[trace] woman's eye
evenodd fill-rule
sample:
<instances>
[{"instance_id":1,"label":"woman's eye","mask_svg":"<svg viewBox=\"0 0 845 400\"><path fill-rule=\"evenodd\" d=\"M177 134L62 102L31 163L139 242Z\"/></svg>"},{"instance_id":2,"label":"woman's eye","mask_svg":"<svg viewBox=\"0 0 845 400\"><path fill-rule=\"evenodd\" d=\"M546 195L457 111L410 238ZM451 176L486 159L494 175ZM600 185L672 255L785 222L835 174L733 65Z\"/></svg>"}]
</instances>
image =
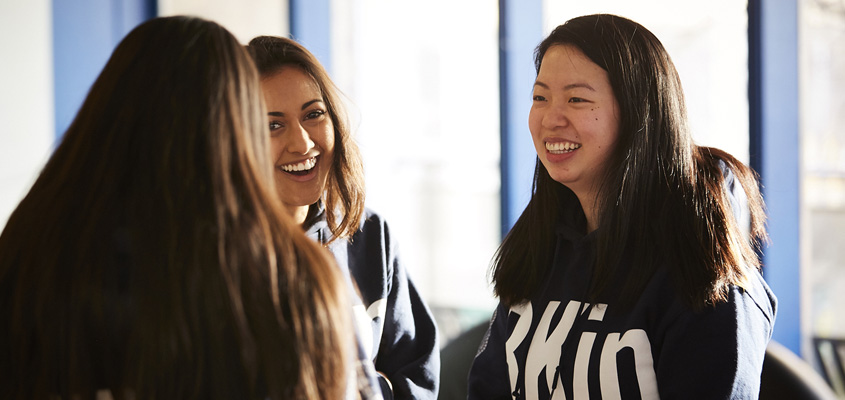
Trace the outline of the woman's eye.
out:
<instances>
[{"instance_id":1,"label":"woman's eye","mask_svg":"<svg viewBox=\"0 0 845 400\"><path fill-rule=\"evenodd\" d=\"M274 131L280 129L284 126L282 123L276 121L272 121L269 123L269 127L271 131Z\"/></svg>"},{"instance_id":2,"label":"woman's eye","mask_svg":"<svg viewBox=\"0 0 845 400\"><path fill-rule=\"evenodd\" d=\"M310 112L306 115L306 119L313 119L318 118L326 114L326 110L317 109L319 110L314 110Z\"/></svg>"},{"instance_id":3,"label":"woman's eye","mask_svg":"<svg viewBox=\"0 0 845 400\"><path fill-rule=\"evenodd\" d=\"M533 100L536 101L544 101L546 100L545 97L539 95L535 95L534 97L533 95Z\"/></svg>"},{"instance_id":4,"label":"woman's eye","mask_svg":"<svg viewBox=\"0 0 845 400\"><path fill-rule=\"evenodd\" d=\"M572 98L570 98L569 102L572 103L578 103L584 102L588 101L582 98L574 97Z\"/></svg>"}]
</instances>

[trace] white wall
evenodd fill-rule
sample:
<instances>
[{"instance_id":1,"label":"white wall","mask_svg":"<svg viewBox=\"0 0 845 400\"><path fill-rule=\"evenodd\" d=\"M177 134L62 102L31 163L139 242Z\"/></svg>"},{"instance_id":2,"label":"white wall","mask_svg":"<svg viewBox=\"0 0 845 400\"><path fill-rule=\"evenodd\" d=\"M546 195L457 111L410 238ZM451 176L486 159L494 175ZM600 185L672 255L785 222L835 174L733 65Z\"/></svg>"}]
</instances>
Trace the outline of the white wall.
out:
<instances>
[{"instance_id":1,"label":"white wall","mask_svg":"<svg viewBox=\"0 0 845 400\"><path fill-rule=\"evenodd\" d=\"M160 16L183 15L189 15L196 16L214 21L222 25L235 35L241 43L245 44L252 38L259 35L288 36L288 1L266 0L158 0L158 11Z\"/></svg>"},{"instance_id":2,"label":"white wall","mask_svg":"<svg viewBox=\"0 0 845 400\"><path fill-rule=\"evenodd\" d=\"M28 190L51 152L54 138L54 111L53 88L51 2L47 0L30 0L24 1L0 1L0 50L2 57L0 64L0 227L5 226L8 217Z\"/></svg>"}]
</instances>

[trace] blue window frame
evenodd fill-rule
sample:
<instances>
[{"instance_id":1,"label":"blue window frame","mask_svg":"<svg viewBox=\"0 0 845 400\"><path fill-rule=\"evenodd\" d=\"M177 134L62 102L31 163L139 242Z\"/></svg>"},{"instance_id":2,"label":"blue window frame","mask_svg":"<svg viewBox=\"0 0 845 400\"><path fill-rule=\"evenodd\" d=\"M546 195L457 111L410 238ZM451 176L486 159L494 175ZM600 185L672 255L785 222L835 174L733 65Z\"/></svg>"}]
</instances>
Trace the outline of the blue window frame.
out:
<instances>
[{"instance_id":1,"label":"blue window frame","mask_svg":"<svg viewBox=\"0 0 845 400\"><path fill-rule=\"evenodd\" d=\"M769 216L768 229L772 244L763 249L764 275L779 300L773 339L801 355L801 285L799 241L799 210L800 182L799 177L798 70L798 25L796 0L748 0L749 26L749 68L750 156L751 165L760 175Z\"/></svg>"}]
</instances>

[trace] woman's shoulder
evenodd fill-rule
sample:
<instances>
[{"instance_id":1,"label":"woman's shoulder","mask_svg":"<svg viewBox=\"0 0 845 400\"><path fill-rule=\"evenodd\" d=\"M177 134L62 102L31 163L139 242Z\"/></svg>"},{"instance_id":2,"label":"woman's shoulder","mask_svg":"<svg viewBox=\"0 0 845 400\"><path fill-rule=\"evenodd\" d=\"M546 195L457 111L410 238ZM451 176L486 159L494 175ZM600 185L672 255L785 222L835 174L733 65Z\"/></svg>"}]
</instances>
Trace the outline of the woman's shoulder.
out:
<instances>
[{"instance_id":1,"label":"woman's shoulder","mask_svg":"<svg viewBox=\"0 0 845 400\"><path fill-rule=\"evenodd\" d=\"M364 210L362 222L372 219L379 221L384 221L384 219L381 215L371 208L365 206Z\"/></svg>"},{"instance_id":2,"label":"woman's shoulder","mask_svg":"<svg viewBox=\"0 0 845 400\"><path fill-rule=\"evenodd\" d=\"M762 321L769 326L773 325L776 314L777 300L774 294L765 281L761 273L757 269L748 272L746 281L741 284L732 284L728 286L725 298L712 304L705 305L700 309L694 309L685 300L684 293L680 292L678 287L667 272L659 270L655 273L652 283L659 288L660 296L654 296L664 303L666 313L678 316L685 315L689 318L697 318L703 315L723 315L730 318L751 318Z\"/></svg>"},{"instance_id":3,"label":"woman's shoulder","mask_svg":"<svg viewBox=\"0 0 845 400\"><path fill-rule=\"evenodd\" d=\"M743 298L748 300L748 308L759 310L773 324L776 316L777 308L777 299L774 293L768 285L765 280L762 273L755 269L748 274L748 278L745 284L741 286L736 286L735 289Z\"/></svg>"},{"instance_id":4,"label":"woman's shoulder","mask_svg":"<svg viewBox=\"0 0 845 400\"><path fill-rule=\"evenodd\" d=\"M364 233L369 235L376 234L380 234L380 235L389 233L388 223L385 217L370 208L365 208L364 211L363 216L359 224L359 231L355 234Z\"/></svg>"},{"instance_id":5,"label":"woman's shoulder","mask_svg":"<svg viewBox=\"0 0 845 400\"><path fill-rule=\"evenodd\" d=\"M379 248L383 252L390 252L393 245L393 240L392 233L385 218L380 214L369 208L365 208L364 213L359 224L359 229L348 239L349 247L352 249L360 250L365 247L371 249L367 252L372 252L375 248Z\"/></svg>"}]
</instances>

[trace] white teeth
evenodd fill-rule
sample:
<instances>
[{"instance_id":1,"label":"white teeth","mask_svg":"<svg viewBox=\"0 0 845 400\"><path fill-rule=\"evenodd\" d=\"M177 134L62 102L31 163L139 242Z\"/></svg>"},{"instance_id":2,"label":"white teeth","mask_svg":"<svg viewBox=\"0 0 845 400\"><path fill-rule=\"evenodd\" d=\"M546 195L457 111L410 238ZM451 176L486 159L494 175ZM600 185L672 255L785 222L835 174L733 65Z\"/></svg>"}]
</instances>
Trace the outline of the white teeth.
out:
<instances>
[{"instance_id":1,"label":"white teeth","mask_svg":"<svg viewBox=\"0 0 845 400\"><path fill-rule=\"evenodd\" d=\"M312 169L316 164L316 157L313 157L298 163L294 164L288 164L280 166L283 171L290 172L304 171Z\"/></svg>"},{"instance_id":2,"label":"white teeth","mask_svg":"<svg viewBox=\"0 0 845 400\"><path fill-rule=\"evenodd\" d=\"M545 146L547 150L551 152L556 154L568 152L575 150L582 146L579 144L568 142L556 142L552 143L550 142L546 142Z\"/></svg>"}]
</instances>

